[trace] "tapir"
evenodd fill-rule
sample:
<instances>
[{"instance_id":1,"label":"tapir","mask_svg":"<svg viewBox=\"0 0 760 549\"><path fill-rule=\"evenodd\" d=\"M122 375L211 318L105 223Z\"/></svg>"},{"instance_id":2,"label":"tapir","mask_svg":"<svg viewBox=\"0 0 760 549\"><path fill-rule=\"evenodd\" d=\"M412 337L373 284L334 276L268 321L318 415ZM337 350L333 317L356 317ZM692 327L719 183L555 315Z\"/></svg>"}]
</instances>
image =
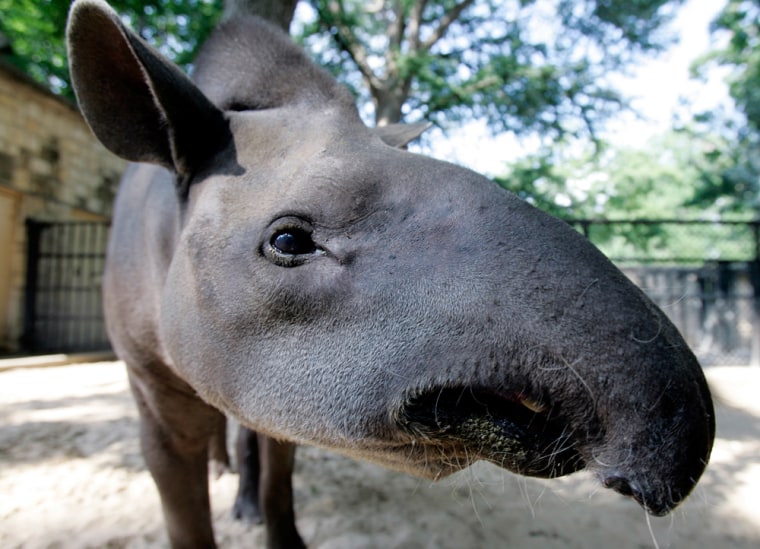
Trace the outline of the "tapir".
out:
<instances>
[{"instance_id":1,"label":"tapir","mask_svg":"<svg viewBox=\"0 0 760 549\"><path fill-rule=\"evenodd\" d=\"M280 30L253 16L236 17L219 26L198 53L192 80L143 41L101 0L78 0L71 9L67 32L71 75L81 111L96 136L111 151L132 162L118 189L103 285L108 332L116 353L125 361L141 421L141 446L160 494L170 542L175 547L214 547L207 482L209 442L226 413L248 429L248 460L261 470L247 471L248 505L262 509L269 547L303 547L294 519L291 484L294 444L312 444L426 478L439 479L482 459L522 475L556 477L588 468L604 486L630 497L655 516L669 512L689 494L707 464L714 437L714 411L701 367L674 326L612 263L571 226L538 210L473 171L404 150L403 145L420 132L417 126L366 127L350 93L314 63Z\"/></svg>"}]
</instances>

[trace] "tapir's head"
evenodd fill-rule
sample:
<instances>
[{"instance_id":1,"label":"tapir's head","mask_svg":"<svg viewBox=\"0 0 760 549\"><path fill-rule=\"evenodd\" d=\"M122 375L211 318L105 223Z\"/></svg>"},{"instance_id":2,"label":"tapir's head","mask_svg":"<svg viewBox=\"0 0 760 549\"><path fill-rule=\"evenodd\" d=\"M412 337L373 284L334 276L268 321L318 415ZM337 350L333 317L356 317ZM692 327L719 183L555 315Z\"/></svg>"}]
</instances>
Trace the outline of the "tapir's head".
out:
<instances>
[{"instance_id":1,"label":"tapir's head","mask_svg":"<svg viewBox=\"0 0 760 549\"><path fill-rule=\"evenodd\" d=\"M656 307L586 240L562 222L544 214L471 171L398 149L419 130L399 127L372 130L362 125L348 93L308 60L282 33L254 18L231 21L216 31L196 62L195 84L131 33L103 2L87 0L74 4L68 30L72 75L82 111L96 134L107 147L129 160L156 163L175 173L182 207L181 237L174 250L161 301L161 338L179 373L207 400L257 430L295 441L323 445L421 475L438 478L483 458L521 474L552 477L589 467L608 486L634 498L653 514L667 513L689 493L707 464L714 436L713 408L701 368L677 331Z\"/></svg>"}]
</instances>

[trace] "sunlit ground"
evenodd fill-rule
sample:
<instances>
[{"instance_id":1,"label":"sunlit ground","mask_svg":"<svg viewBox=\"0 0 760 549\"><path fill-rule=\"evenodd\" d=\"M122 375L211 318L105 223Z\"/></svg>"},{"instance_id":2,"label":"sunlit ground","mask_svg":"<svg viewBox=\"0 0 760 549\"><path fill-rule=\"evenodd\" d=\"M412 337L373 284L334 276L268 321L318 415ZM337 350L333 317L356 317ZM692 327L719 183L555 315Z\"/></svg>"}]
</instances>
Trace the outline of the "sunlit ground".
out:
<instances>
[{"instance_id":1,"label":"sunlit ground","mask_svg":"<svg viewBox=\"0 0 760 549\"><path fill-rule=\"evenodd\" d=\"M480 547L557 548L602 548L629 549L647 547L722 548L756 548L760 546L760 368L710 368L707 373L717 399L718 435L711 465L693 496L670 517L648 521L637 505L597 486L589 474L542 482L519 478L483 463L436 485L316 449L300 448L295 483L298 526L310 547L328 548L391 547L476 548ZM167 547L156 491L142 464L136 437L136 416L127 387L123 366L115 363L0 371L0 547L74 547ZM236 475L227 474L211 482L217 537L222 548L263 547L262 527L247 527L230 520L229 511L236 487Z\"/></svg>"}]
</instances>

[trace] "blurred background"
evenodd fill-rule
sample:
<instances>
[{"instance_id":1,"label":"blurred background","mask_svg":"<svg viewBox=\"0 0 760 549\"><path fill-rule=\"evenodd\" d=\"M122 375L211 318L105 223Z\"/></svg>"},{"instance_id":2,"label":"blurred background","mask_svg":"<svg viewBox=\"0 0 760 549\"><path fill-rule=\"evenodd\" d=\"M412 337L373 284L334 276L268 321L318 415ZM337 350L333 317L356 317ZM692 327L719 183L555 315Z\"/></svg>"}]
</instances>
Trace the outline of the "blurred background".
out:
<instances>
[{"instance_id":1,"label":"blurred background","mask_svg":"<svg viewBox=\"0 0 760 549\"><path fill-rule=\"evenodd\" d=\"M265 10L278 5L294 38L352 90L368 125L427 120L434 125L412 149L473 168L533 204L568 221L604 251L670 315L705 364L760 364L760 273L759 268L760 146L760 1L646 0L531 0L341 1L207 0L115 1L113 5L146 40L192 73L192 56L212 28L235 1ZM10 355L108 350L102 318L99 287L113 198L124 164L92 139L76 108L69 80L63 36L69 0L0 0L0 353Z\"/></svg>"}]
</instances>

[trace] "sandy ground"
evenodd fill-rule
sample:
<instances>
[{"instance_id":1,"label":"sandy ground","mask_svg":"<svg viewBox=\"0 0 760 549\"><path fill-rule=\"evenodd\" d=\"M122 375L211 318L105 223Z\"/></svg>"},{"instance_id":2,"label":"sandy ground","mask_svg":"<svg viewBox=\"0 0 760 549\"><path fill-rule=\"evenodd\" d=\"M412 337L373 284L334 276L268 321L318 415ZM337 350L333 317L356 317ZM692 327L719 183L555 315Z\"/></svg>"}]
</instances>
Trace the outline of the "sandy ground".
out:
<instances>
[{"instance_id":1,"label":"sandy ground","mask_svg":"<svg viewBox=\"0 0 760 549\"><path fill-rule=\"evenodd\" d=\"M423 481L316 449L299 447L297 472L294 481L299 529L310 547L324 549L387 548L633 548L670 547L724 549L760 547L760 368L710 368L707 373L717 401L718 435L712 461L695 494L669 518L648 520L636 504L598 487L591 477L582 473L553 481L537 481L516 477L485 463L437 483ZM0 546L4 548L162 548L167 546L156 492L140 456L136 434L136 414L128 392L124 370L118 362L50 368L23 369L0 372ZM263 529L259 526L246 527L232 520L229 512L236 488L236 475L229 473L211 482L217 539L222 548L263 547Z\"/></svg>"}]
</instances>

